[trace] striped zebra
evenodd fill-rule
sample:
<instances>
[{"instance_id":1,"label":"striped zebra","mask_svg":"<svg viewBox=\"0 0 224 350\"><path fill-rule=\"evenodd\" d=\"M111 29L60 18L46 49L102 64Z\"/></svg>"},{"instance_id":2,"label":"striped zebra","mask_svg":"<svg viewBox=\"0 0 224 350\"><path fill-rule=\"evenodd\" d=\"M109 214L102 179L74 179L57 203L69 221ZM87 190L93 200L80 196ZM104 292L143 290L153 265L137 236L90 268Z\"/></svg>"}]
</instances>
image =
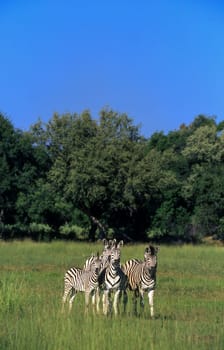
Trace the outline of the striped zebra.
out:
<instances>
[{"instance_id":1,"label":"striped zebra","mask_svg":"<svg viewBox=\"0 0 224 350\"><path fill-rule=\"evenodd\" d=\"M113 307L115 315L117 315L119 310L119 304L120 298L123 292L123 296L124 310L125 310L127 302L127 292L126 294L127 282L128 282L127 277L122 270L120 264L120 258L121 254L120 249L123 244L123 240L116 244L116 240L113 241L111 248L110 262L108 266L105 271L104 283L103 302L103 313L106 315L112 311L112 301L111 299L112 293L114 294Z\"/></svg>"},{"instance_id":2,"label":"striped zebra","mask_svg":"<svg viewBox=\"0 0 224 350\"><path fill-rule=\"evenodd\" d=\"M69 307L70 312L72 308L72 304L77 293L79 291L85 292L86 298L86 310L89 303L89 296L91 293L92 299L92 303L94 307L96 302L96 309L99 313L100 294L99 285L99 277L104 278L104 271L108 264L110 257L110 253L112 241L108 241L103 239L104 248L102 253L100 256L92 254L86 261L82 269L77 267L70 268L65 274L64 279L64 294L62 300L64 310L64 305L67 299L70 294Z\"/></svg>"},{"instance_id":3,"label":"striped zebra","mask_svg":"<svg viewBox=\"0 0 224 350\"><path fill-rule=\"evenodd\" d=\"M123 264L122 268L124 272L128 277L129 285L130 290L134 291L134 309L137 313L137 297L140 296L140 305L143 310L144 306L144 293L147 292L148 294L148 298L150 309L150 313L152 318L154 315L154 307L153 302L154 292L156 285L157 258L158 248L151 245L145 249L144 257L144 261L137 259L133 259L129 260L124 264Z\"/></svg>"},{"instance_id":4,"label":"striped zebra","mask_svg":"<svg viewBox=\"0 0 224 350\"><path fill-rule=\"evenodd\" d=\"M88 311L89 301L89 297L92 296L92 303L95 308L95 300L96 302L97 313L99 310L98 291L97 293L98 285L98 279L101 266L101 260L98 252L96 256L91 256L88 260L88 264L91 259L91 269L86 270L74 267L69 269L65 274L64 279L64 292L62 300L63 306L63 310L67 299L68 295L70 295L69 304L69 311L71 311L73 302L78 292L85 292L85 308L86 312Z\"/></svg>"},{"instance_id":5,"label":"striped zebra","mask_svg":"<svg viewBox=\"0 0 224 350\"><path fill-rule=\"evenodd\" d=\"M100 256L101 262L100 271L98 277L98 285L96 289L94 294L92 296L92 304L95 305L95 298L96 300L96 308L98 313L99 313L100 307L100 296L104 289L104 285L105 273L106 269L109 264L111 253L111 249L114 241L105 239L103 239L104 248L103 251ZM93 256L92 256L88 259L87 259L83 268L84 270L88 271L92 270Z\"/></svg>"}]
</instances>

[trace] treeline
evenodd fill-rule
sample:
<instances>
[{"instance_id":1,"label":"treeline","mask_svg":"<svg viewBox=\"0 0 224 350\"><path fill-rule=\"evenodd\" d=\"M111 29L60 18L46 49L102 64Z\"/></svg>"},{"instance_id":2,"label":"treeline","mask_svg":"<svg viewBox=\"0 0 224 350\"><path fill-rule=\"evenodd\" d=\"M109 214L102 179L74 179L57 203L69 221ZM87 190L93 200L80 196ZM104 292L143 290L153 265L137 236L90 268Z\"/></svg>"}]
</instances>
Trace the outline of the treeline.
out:
<instances>
[{"instance_id":1,"label":"treeline","mask_svg":"<svg viewBox=\"0 0 224 350\"><path fill-rule=\"evenodd\" d=\"M7 239L29 237L36 240L67 239L94 240L105 237L115 237L130 241L139 241L148 240L162 242L176 241L197 242L207 235L224 240L224 122L217 124L215 118L200 115L189 125L181 125L179 129L168 133L157 132L148 138L141 136L140 130L126 114L120 114L108 109L102 109L98 120L94 120L88 110L80 114L55 114L47 124L40 120L27 131L16 130L8 118L0 113L0 238Z\"/></svg>"}]
</instances>

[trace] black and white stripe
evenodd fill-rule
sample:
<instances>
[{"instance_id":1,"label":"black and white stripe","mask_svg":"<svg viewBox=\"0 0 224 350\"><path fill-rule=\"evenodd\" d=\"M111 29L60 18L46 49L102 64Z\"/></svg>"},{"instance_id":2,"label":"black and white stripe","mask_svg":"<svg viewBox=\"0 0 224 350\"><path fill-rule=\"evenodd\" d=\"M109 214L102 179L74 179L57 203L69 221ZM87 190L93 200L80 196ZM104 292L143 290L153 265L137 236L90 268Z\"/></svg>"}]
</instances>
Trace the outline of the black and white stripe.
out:
<instances>
[{"instance_id":1,"label":"black and white stripe","mask_svg":"<svg viewBox=\"0 0 224 350\"><path fill-rule=\"evenodd\" d=\"M150 313L153 318L154 314L154 306L153 304L154 292L156 285L157 258L158 248L151 245L145 249L144 257L144 261L137 259L132 259L128 260L125 264L123 264L122 268L124 272L128 277L129 287L134 292L135 312L137 312L137 306L136 301L138 294L140 297L140 305L143 309L144 305L144 293L147 292L150 309Z\"/></svg>"},{"instance_id":2,"label":"black and white stripe","mask_svg":"<svg viewBox=\"0 0 224 350\"><path fill-rule=\"evenodd\" d=\"M121 254L120 249L123 244L123 240L116 244L116 240L113 240L111 248L110 262L108 266L105 271L104 285L103 300L103 312L105 315L112 310L112 302L111 298L114 293L113 307L115 315L117 315L119 310L119 302L122 292L124 299L123 298L124 305L124 309L127 302L127 295L126 291L127 285L127 277L124 273L121 268L120 261Z\"/></svg>"}]
</instances>

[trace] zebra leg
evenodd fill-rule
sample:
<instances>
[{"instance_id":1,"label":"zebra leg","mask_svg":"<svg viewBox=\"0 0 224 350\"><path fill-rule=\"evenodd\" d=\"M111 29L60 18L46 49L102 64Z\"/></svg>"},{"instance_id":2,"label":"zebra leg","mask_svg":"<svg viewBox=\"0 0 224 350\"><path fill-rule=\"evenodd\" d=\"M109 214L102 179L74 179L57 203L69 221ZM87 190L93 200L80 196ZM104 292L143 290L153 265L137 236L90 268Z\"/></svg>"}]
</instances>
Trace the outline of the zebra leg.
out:
<instances>
[{"instance_id":1,"label":"zebra leg","mask_svg":"<svg viewBox=\"0 0 224 350\"><path fill-rule=\"evenodd\" d=\"M99 288L96 288L98 289L94 289L91 293L92 297L92 307L94 315L96 311L99 315L100 309L100 305L99 307L100 301Z\"/></svg>"},{"instance_id":2,"label":"zebra leg","mask_svg":"<svg viewBox=\"0 0 224 350\"><path fill-rule=\"evenodd\" d=\"M108 308L110 315L112 312L112 296L113 292L110 290L109 289L108 300Z\"/></svg>"},{"instance_id":3,"label":"zebra leg","mask_svg":"<svg viewBox=\"0 0 224 350\"><path fill-rule=\"evenodd\" d=\"M91 291L92 303L92 308L94 314L95 312L96 300L96 296L95 292L97 291L93 290Z\"/></svg>"},{"instance_id":4,"label":"zebra leg","mask_svg":"<svg viewBox=\"0 0 224 350\"><path fill-rule=\"evenodd\" d=\"M123 312L126 313L126 309L128 301L128 295L126 290L124 290L123 293Z\"/></svg>"},{"instance_id":5,"label":"zebra leg","mask_svg":"<svg viewBox=\"0 0 224 350\"><path fill-rule=\"evenodd\" d=\"M103 294L102 300L103 304L103 311L104 315L107 315L108 314L109 304L109 290L105 290Z\"/></svg>"},{"instance_id":6,"label":"zebra leg","mask_svg":"<svg viewBox=\"0 0 224 350\"><path fill-rule=\"evenodd\" d=\"M65 286L64 291L64 293L62 299L62 312L64 312L64 308L67 298L68 294L71 292L72 288L70 285L69 286Z\"/></svg>"},{"instance_id":7,"label":"zebra leg","mask_svg":"<svg viewBox=\"0 0 224 350\"><path fill-rule=\"evenodd\" d=\"M116 316L118 315L119 309L119 304L121 291L119 290L117 290L114 295L113 307L115 315Z\"/></svg>"},{"instance_id":8,"label":"zebra leg","mask_svg":"<svg viewBox=\"0 0 224 350\"><path fill-rule=\"evenodd\" d=\"M99 315L100 311L100 291L98 287L95 291L96 306L96 311Z\"/></svg>"},{"instance_id":9,"label":"zebra leg","mask_svg":"<svg viewBox=\"0 0 224 350\"><path fill-rule=\"evenodd\" d=\"M149 302L150 310L151 317L154 317L154 309L153 300L154 294L154 290L150 290L148 293L148 298Z\"/></svg>"},{"instance_id":10,"label":"zebra leg","mask_svg":"<svg viewBox=\"0 0 224 350\"><path fill-rule=\"evenodd\" d=\"M72 304L76 296L77 292L78 291L74 290L74 287L72 290L71 297L69 301L69 312L71 312L72 306Z\"/></svg>"},{"instance_id":11,"label":"zebra leg","mask_svg":"<svg viewBox=\"0 0 224 350\"><path fill-rule=\"evenodd\" d=\"M89 313L88 312L89 307L89 303L90 291L86 291L85 294L85 314Z\"/></svg>"},{"instance_id":12,"label":"zebra leg","mask_svg":"<svg viewBox=\"0 0 224 350\"><path fill-rule=\"evenodd\" d=\"M139 291L140 303L141 312L145 311L144 310L144 291L140 289Z\"/></svg>"},{"instance_id":13,"label":"zebra leg","mask_svg":"<svg viewBox=\"0 0 224 350\"><path fill-rule=\"evenodd\" d=\"M106 310L104 309L106 309L105 304L105 297L106 299L105 295L105 291L104 290L102 297L102 303L103 309L103 313L104 315Z\"/></svg>"},{"instance_id":14,"label":"zebra leg","mask_svg":"<svg viewBox=\"0 0 224 350\"><path fill-rule=\"evenodd\" d=\"M139 295L139 294L138 290L134 290L133 293L132 299L133 309L133 314L137 316L137 299Z\"/></svg>"},{"instance_id":15,"label":"zebra leg","mask_svg":"<svg viewBox=\"0 0 224 350\"><path fill-rule=\"evenodd\" d=\"M105 298L105 305L106 311L105 315L111 314L112 310L112 303L111 296L112 298L111 294L112 294L110 290L106 290L105 293L106 291Z\"/></svg>"},{"instance_id":16,"label":"zebra leg","mask_svg":"<svg viewBox=\"0 0 224 350\"><path fill-rule=\"evenodd\" d=\"M65 292L62 298L62 307L61 311L64 312L65 306L66 301L67 297L68 294L66 293Z\"/></svg>"}]
</instances>

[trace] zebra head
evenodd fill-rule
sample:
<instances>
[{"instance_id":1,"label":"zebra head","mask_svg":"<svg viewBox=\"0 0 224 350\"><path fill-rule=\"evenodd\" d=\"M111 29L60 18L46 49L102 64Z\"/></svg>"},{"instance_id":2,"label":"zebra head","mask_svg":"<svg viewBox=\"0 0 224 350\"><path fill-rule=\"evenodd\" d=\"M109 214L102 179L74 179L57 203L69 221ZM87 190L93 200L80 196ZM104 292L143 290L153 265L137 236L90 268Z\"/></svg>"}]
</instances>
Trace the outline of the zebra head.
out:
<instances>
[{"instance_id":1,"label":"zebra head","mask_svg":"<svg viewBox=\"0 0 224 350\"><path fill-rule=\"evenodd\" d=\"M90 257L86 259L88 260L85 261L84 267L83 265L83 270L87 271L91 271L93 268L93 264L96 258L95 254L93 252Z\"/></svg>"},{"instance_id":2,"label":"zebra head","mask_svg":"<svg viewBox=\"0 0 224 350\"><path fill-rule=\"evenodd\" d=\"M115 239L114 239L112 243L111 252L111 263L114 265L120 265L121 249L120 249L123 244L123 240L118 243L117 243Z\"/></svg>"},{"instance_id":3,"label":"zebra head","mask_svg":"<svg viewBox=\"0 0 224 350\"><path fill-rule=\"evenodd\" d=\"M113 241L111 240L103 239L104 247L103 251L101 255L101 259L102 263L101 268L102 270L108 266L110 262L111 254L111 250Z\"/></svg>"},{"instance_id":4,"label":"zebra head","mask_svg":"<svg viewBox=\"0 0 224 350\"><path fill-rule=\"evenodd\" d=\"M149 245L145 250L144 257L145 263L150 272L152 276L155 275L157 267L157 257L158 247L154 247L151 245Z\"/></svg>"},{"instance_id":5,"label":"zebra head","mask_svg":"<svg viewBox=\"0 0 224 350\"><path fill-rule=\"evenodd\" d=\"M91 255L86 261L83 267L83 270L87 272L90 271L95 271L97 267L98 268L99 268L98 264L102 264L102 258L100 257L98 251L96 255L93 253Z\"/></svg>"},{"instance_id":6,"label":"zebra head","mask_svg":"<svg viewBox=\"0 0 224 350\"><path fill-rule=\"evenodd\" d=\"M96 257L95 255L92 263L92 271L95 271L96 273L100 273L99 272L101 268L102 260L100 256L99 257L99 253L98 251Z\"/></svg>"}]
</instances>

